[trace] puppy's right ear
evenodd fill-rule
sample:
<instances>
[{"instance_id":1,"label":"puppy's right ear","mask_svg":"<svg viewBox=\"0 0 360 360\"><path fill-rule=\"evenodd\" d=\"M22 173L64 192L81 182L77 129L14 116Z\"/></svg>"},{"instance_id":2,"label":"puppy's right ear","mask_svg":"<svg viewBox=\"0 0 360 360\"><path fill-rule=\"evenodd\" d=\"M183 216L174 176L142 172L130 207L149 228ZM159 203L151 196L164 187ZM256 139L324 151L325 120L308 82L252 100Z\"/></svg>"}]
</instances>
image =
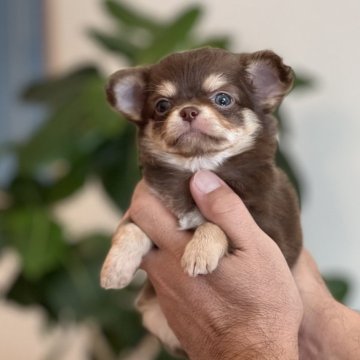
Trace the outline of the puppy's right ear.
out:
<instances>
[{"instance_id":1,"label":"puppy's right ear","mask_svg":"<svg viewBox=\"0 0 360 360\"><path fill-rule=\"evenodd\" d=\"M114 73L110 78L106 88L107 99L112 106L130 120L137 122L142 120L141 115L145 100L145 90L148 68L142 67L120 70Z\"/></svg>"},{"instance_id":2,"label":"puppy's right ear","mask_svg":"<svg viewBox=\"0 0 360 360\"><path fill-rule=\"evenodd\" d=\"M291 89L294 81L294 73L290 67L284 64L282 60L278 55L271 51L266 50L264 51L260 51L250 54L246 54L243 58L246 62L246 67L247 77L251 84L258 103L265 112L270 113L274 112L281 102L284 97Z\"/></svg>"}]
</instances>

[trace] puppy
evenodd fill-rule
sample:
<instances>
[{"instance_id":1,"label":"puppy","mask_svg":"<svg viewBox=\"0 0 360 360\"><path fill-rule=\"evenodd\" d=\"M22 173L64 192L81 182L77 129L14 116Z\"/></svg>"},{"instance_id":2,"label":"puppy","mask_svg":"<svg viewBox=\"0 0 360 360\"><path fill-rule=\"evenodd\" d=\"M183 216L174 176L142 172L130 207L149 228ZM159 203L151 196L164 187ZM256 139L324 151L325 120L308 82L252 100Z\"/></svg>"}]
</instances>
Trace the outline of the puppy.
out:
<instances>
[{"instance_id":1,"label":"puppy","mask_svg":"<svg viewBox=\"0 0 360 360\"><path fill-rule=\"evenodd\" d=\"M282 59L271 51L262 51L249 54L234 54L221 49L203 48L196 50L172 54L154 65L121 70L111 76L107 89L108 100L115 109L137 125L139 156L144 178L149 186L177 217L181 229L194 231L192 240L187 244L181 263L185 272L192 276L210 273L216 269L219 261L228 251L228 242L226 236L218 226L206 220L196 207L189 191L189 182L193 174L200 169L211 170L223 179L242 199L257 223L279 246L290 267L295 263L302 245L302 239L297 198L285 174L275 165L274 160L277 144L277 121L272 115L292 86L294 77L291 68L283 64ZM104 288L122 288L129 284L140 264L142 257L152 248L152 242L135 224L128 222L120 225L113 239L113 243L102 269L101 284ZM138 307L143 315L144 325L173 350L181 350L180 344L168 326L156 300L156 296L151 284L147 284L138 301Z\"/></svg>"}]
</instances>

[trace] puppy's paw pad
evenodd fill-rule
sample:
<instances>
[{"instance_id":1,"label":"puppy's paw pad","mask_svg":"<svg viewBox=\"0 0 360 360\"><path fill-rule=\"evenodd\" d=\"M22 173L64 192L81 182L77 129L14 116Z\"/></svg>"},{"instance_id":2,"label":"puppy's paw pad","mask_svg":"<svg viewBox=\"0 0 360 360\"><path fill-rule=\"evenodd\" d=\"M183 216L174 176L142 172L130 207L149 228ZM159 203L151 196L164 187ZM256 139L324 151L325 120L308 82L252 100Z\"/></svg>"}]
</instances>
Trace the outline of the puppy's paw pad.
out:
<instances>
[{"instance_id":1,"label":"puppy's paw pad","mask_svg":"<svg viewBox=\"0 0 360 360\"><path fill-rule=\"evenodd\" d=\"M218 252L210 248L206 249L202 248L201 249L193 243L191 241L187 246L183 255L181 262L183 268L185 272L191 276L196 276L202 274L207 274L213 272L216 268L218 264L220 257Z\"/></svg>"},{"instance_id":2,"label":"puppy's paw pad","mask_svg":"<svg viewBox=\"0 0 360 360\"><path fill-rule=\"evenodd\" d=\"M115 251L111 250L106 259L101 271L100 282L101 287L108 289L120 289L126 287L132 280L136 271L140 264L138 259L133 259L125 254L117 250Z\"/></svg>"}]
</instances>

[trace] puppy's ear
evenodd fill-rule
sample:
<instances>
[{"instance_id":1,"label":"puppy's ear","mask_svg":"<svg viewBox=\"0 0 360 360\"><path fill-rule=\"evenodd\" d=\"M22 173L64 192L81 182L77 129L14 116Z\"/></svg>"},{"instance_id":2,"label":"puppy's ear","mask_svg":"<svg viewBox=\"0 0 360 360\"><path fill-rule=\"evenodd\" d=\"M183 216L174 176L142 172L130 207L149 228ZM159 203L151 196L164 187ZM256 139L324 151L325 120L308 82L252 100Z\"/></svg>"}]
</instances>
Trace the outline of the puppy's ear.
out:
<instances>
[{"instance_id":1,"label":"puppy's ear","mask_svg":"<svg viewBox=\"0 0 360 360\"><path fill-rule=\"evenodd\" d=\"M112 106L130 120L137 122L141 121L141 115L145 100L145 90L148 68L140 67L128 69L120 70L114 73L110 78L106 88L107 99Z\"/></svg>"},{"instance_id":2,"label":"puppy's ear","mask_svg":"<svg viewBox=\"0 0 360 360\"><path fill-rule=\"evenodd\" d=\"M247 75L259 104L263 111L270 113L276 110L285 95L291 90L294 80L294 74L291 67L284 65L282 59L272 51L266 50L247 55L246 64L246 69Z\"/></svg>"}]
</instances>

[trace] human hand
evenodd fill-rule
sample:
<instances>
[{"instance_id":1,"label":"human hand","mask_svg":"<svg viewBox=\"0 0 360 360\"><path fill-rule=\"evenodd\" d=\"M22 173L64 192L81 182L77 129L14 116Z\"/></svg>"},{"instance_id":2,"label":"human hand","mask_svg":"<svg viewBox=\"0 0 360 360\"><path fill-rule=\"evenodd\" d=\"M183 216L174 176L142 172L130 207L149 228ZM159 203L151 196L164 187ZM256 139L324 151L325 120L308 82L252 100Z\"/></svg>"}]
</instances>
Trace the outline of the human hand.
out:
<instances>
[{"instance_id":1,"label":"human hand","mask_svg":"<svg viewBox=\"0 0 360 360\"><path fill-rule=\"evenodd\" d=\"M296 282L302 299L304 310L304 314L299 333L299 358L303 360L335 360L339 359L353 360L360 359L360 315L356 312L346 307L335 300L328 290L322 278L315 262L309 253L304 249L292 270Z\"/></svg>"},{"instance_id":2,"label":"human hand","mask_svg":"<svg viewBox=\"0 0 360 360\"><path fill-rule=\"evenodd\" d=\"M302 316L302 303L292 275L279 248L256 224L242 202L232 190L212 173L203 171L196 174L191 183L191 191L194 199L203 215L210 221L216 224L227 234L233 250L230 254L222 259L217 269L212 274L192 278L185 274L180 264L180 260L187 243L191 238L191 233L178 230L177 221L155 196L151 194L145 184L141 183L136 189L130 210L130 217L153 241L158 247L145 256L142 264L155 288L160 304L169 323L185 350L192 359L263 359L298 359L298 332Z\"/></svg>"}]
</instances>

